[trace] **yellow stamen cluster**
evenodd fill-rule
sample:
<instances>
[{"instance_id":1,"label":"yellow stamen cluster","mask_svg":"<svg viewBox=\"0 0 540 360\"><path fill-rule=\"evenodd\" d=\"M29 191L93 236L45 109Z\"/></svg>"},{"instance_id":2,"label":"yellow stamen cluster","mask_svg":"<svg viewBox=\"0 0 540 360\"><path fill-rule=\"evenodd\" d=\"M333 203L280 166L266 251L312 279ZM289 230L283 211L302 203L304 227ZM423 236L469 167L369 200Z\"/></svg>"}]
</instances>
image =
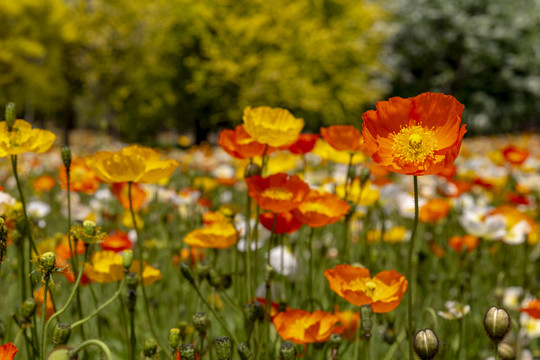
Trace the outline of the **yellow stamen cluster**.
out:
<instances>
[{"instance_id":1,"label":"yellow stamen cluster","mask_svg":"<svg viewBox=\"0 0 540 360\"><path fill-rule=\"evenodd\" d=\"M262 194L262 196L276 200L283 200L287 201L292 199L293 195L293 193L289 191L283 189L277 188L272 188L265 190Z\"/></svg>"},{"instance_id":2,"label":"yellow stamen cluster","mask_svg":"<svg viewBox=\"0 0 540 360\"><path fill-rule=\"evenodd\" d=\"M418 125L413 125L401 129L399 133L395 134L392 150L394 156L404 162L419 164L423 163L428 159L433 157L434 151L437 147L437 140L432 129L428 129Z\"/></svg>"}]
</instances>

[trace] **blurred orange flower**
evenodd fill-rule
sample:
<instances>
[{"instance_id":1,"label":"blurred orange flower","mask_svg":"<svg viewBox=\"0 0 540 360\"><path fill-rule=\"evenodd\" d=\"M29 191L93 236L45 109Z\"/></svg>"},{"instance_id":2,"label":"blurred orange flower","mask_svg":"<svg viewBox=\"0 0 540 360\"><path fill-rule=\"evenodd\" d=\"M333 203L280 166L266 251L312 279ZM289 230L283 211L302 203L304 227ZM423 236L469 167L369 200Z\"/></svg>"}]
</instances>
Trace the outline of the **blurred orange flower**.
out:
<instances>
[{"instance_id":1,"label":"blurred orange flower","mask_svg":"<svg viewBox=\"0 0 540 360\"><path fill-rule=\"evenodd\" d=\"M36 303L36 310L38 315L41 316L42 312L43 305L45 292L45 288L44 286L40 286L40 287L33 291L33 298L35 299ZM46 309L46 319L47 319L54 314L54 308L51 300L51 294L50 289L48 289Z\"/></svg>"},{"instance_id":2,"label":"blurred orange flower","mask_svg":"<svg viewBox=\"0 0 540 360\"><path fill-rule=\"evenodd\" d=\"M126 181L121 183L115 183L111 185L111 190L113 194L119 201L122 206L125 210L130 210L129 197L129 185ZM132 203L134 211L137 211L141 209L145 203L147 198L146 192L142 189L140 185L136 183L133 183L131 191L132 199Z\"/></svg>"},{"instance_id":3,"label":"blurred orange flower","mask_svg":"<svg viewBox=\"0 0 540 360\"><path fill-rule=\"evenodd\" d=\"M341 334L343 338L347 340L351 340L354 338L355 334L360 318L360 314L361 313L349 310L339 311L339 307L335 306L334 315L338 318L341 325L336 332Z\"/></svg>"},{"instance_id":4,"label":"blurred orange flower","mask_svg":"<svg viewBox=\"0 0 540 360\"><path fill-rule=\"evenodd\" d=\"M520 165L524 163L526 161L530 154L528 150L524 148L521 148L513 145L509 145L502 150L503 155L506 160L507 161L513 165Z\"/></svg>"},{"instance_id":5,"label":"blurred orange flower","mask_svg":"<svg viewBox=\"0 0 540 360\"><path fill-rule=\"evenodd\" d=\"M340 151L358 152L364 150L364 142L360 130L350 125L332 125L332 126L325 128L324 127L320 129L321 134L324 139L335 149Z\"/></svg>"},{"instance_id":6,"label":"blurred orange flower","mask_svg":"<svg viewBox=\"0 0 540 360\"><path fill-rule=\"evenodd\" d=\"M56 183L55 179L51 176L47 175L41 175L36 179L34 180L33 185L34 190L39 193L49 191L54 187Z\"/></svg>"},{"instance_id":7,"label":"blurred orange flower","mask_svg":"<svg viewBox=\"0 0 540 360\"><path fill-rule=\"evenodd\" d=\"M323 193L316 190L310 190L304 199L293 212L294 216L305 224L311 227L322 227L336 222L349 212L350 208L349 204L334 194L328 193Z\"/></svg>"},{"instance_id":8,"label":"blurred orange flower","mask_svg":"<svg viewBox=\"0 0 540 360\"><path fill-rule=\"evenodd\" d=\"M124 232L119 230L115 230L112 234L109 235L99 244L102 249L117 252L117 253L122 251L130 249L133 247L133 243L129 239L128 234Z\"/></svg>"},{"instance_id":9,"label":"blurred orange flower","mask_svg":"<svg viewBox=\"0 0 540 360\"><path fill-rule=\"evenodd\" d=\"M77 158L72 160L70 167L70 190L87 194L93 194L98 189L100 182L97 176L86 164L86 160L82 158ZM59 177L62 189L67 190L67 175L65 166L62 166L59 170Z\"/></svg>"},{"instance_id":10,"label":"blurred orange flower","mask_svg":"<svg viewBox=\"0 0 540 360\"><path fill-rule=\"evenodd\" d=\"M465 235L463 236L452 236L449 240L449 246L457 252L460 252L464 250L468 252L472 252L480 243L480 239L475 236L471 235Z\"/></svg>"},{"instance_id":11,"label":"blurred orange flower","mask_svg":"<svg viewBox=\"0 0 540 360\"><path fill-rule=\"evenodd\" d=\"M279 147L290 144L296 141L304 125L303 119L295 118L288 110L280 108L272 108L264 106L260 107L252 108L248 106L244 109L243 116L244 127L245 131L257 141L261 143L274 147Z\"/></svg>"},{"instance_id":12,"label":"blurred orange flower","mask_svg":"<svg viewBox=\"0 0 540 360\"><path fill-rule=\"evenodd\" d=\"M90 280L100 283L109 283L122 280L124 273L122 256L112 251L98 251L93 254L91 264L87 263L85 265L84 272Z\"/></svg>"},{"instance_id":13,"label":"blurred orange flower","mask_svg":"<svg viewBox=\"0 0 540 360\"><path fill-rule=\"evenodd\" d=\"M404 276L393 270L380 272L375 277L371 278L369 269L347 265L338 265L333 269L326 269L325 276L329 281L331 289L344 299L357 306L370 305L374 313L385 313L394 310L399 304L408 286L408 283Z\"/></svg>"},{"instance_id":14,"label":"blurred orange flower","mask_svg":"<svg viewBox=\"0 0 540 360\"><path fill-rule=\"evenodd\" d=\"M522 307L520 308L520 312L524 312L535 319L540 319L540 299L534 299L528 303L526 307Z\"/></svg>"},{"instance_id":15,"label":"blurred orange flower","mask_svg":"<svg viewBox=\"0 0 540 360\"><path fill-rule=\"evenodd\" d=\"M14 345L13 343L6 343L8 344L1 345L0 348L0 360L13 360L18 351L18 350Z\"/></svg>"},{"instance_id":16,"label":"blurred orange flower","mask_svg":"<svg viewBox=\"0 0 540 360\"><path fill-rule=\"evenodd\" d=\"M246 132L243 125L237 125L234 130L227 129L220 132L218 143L222 149L234 158L241 159L252 158L256 156L262 156L264 152L266 145L258 142Z\"/></svg>"},{"instance_id":17,"label":"blurred orange flower","mask_svg":"<svg viewBox=\"0 0 540 360\"><path fill-rule=\"evenodd\" d=\"M68 260L71 258L70 250L68 241L68 236L64 235L62 238L61 242L56 246L55 252L57 256L63 259ZM76 244L76 248L75 250L78 256L79 255L84 254L85 250L85 244L81 241L77 241ZM72 241L76 240L72 238ZM73 242L72 245L73 247Z\"/></svg>"},{"instance_id":18,"label":"blurred orange flower","mask_svg":"<svg viewBox=\"0 0 540 360\"><path fill-rule=\"evenodd\" d=\"M423 222L434 223L441 219L445 218L448 214L450 209L450 204L447 200L439 198L434 198L427 201L424 205L420 207L419 212L419 220Z\"/></svg>"},{"instance_id":19,"label":"blurred orange flower","mask_svg":"<svg viewBox=\"0 0 540 360\"><path fill-rule=\"evenodd\" d=\"M308 153L313 150L316 142L320 135L314 134L300 134L297 140L287 148L291 153L300 155Z\"/></svg>"},{"instance_id":20,"label":"blurred orange flower","mask_svg":"<svg viewBox=\"0 0 540 360\"><path fill-rule=\"evenodd\" d=\"M38 129L33 129L31 124L23 120L15 120L15 121L10 132L5 121L0 122L0 157L5 157L9 155L16 155L28 152L42 153L50 149L56 139L56 135L50 131Z\"/></svg>"},{"instance_id":21,"label":"blurred orange flower","mask_svg":"<svg viewBox=\"0 0 540 360\"><path fill-rule=\"evenodd\" d=\"M267 212L260 214L259 219L260 223L268 230L271 231L273 229L275 234L283 234L285 233L290 234L296 232L302 226L302 222L297 219L291 212L275 213L270 212ZM277 217L276 222L274 230L274 218Z\"/></svg>"},{"instance_id":22,"label":"blurred orange flower","mask_svg":"<svg viewBox=\"0 0 540 360\"><path fill-rule=\"evenodd\" d=\"M412 98L405 99L394 96L387 101L377 101L377 111L370 110L363 114L363 136L365 144L371 153L372 160L391 171L408 175L422 175L437 174L454 162L459 152L463 136L466 132L465 125L461 125L462 112L464 108L453 96L435 93L424 93Z\"/></svg>"},{"instance_id":23,"label":"blurred orange flower","mask_svg":"<svg viewBox=\"0 0 540 360\"><path fill-rule=\"evenodd\" d=\"M205 258L205 254L204 251L198 248L194 247L189 247L191 248L185 248L181 249L180 253L180 257L185 261L189 261L191 265L194 265L201 261Z\"/></svg>"},{"instance_id":24,"label":"blurred orange flower","mask_svg":"<svg viewBox=\"0 0 540 360\"><path fill-rule=\"evenodd\" d=\"M185 244L195 247L204 248L211 248L222 249L230 247L236 244L238 240L238 235L234 226L227 222L215 222L202 228L193 230L186 235L183 240Z\"/></svg>"},{"instance_id":25,"label":"blurred orange flower","mask_svg":"<svg viewBox=\"0 0 540 360\"><path fill-rule=\"evenodd\" d=\"M296 344L304 344L327 341L331 334L338 330L337 324L340 319L336 316L323 311L317 310L312 313L299 309L291 309L277 314L273 319L273 322L277 332L283 340L288 340Z\"/></svg>"},{"instance_id":26,"label":"blurred orange flower","mask_svg":"<svg viewBox=\"0 0 540 360\"><path fill-rule=\"evenodd\" d=\"M265 178L261 176L253 176L245 179L249 190L249 196L255 199L259 206L266 210L278 213L290 211L297 207L302 201L309 190L309 186L296 175L290 176L283 173L278 173Z\"/></svg>"}]
</instances>

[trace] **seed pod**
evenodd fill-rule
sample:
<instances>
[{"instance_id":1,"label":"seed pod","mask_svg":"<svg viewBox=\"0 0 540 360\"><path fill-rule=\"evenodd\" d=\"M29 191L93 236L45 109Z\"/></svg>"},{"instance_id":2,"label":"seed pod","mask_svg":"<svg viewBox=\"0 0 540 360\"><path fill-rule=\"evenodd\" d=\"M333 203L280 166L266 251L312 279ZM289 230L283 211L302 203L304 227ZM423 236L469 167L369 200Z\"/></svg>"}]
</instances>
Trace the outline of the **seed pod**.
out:
<instances>
[{"instance_id":1,"label":"seed pod","mask_svg":"<svg viewBox=\"0 0 540 360\"><path fill-rule=\"evenodd\" d=\"M182 360L195 360L196 358L196 353L194 348L192 344L186 343L187 344L182 344L180 347L180 356Z\"/></svg>"},{"instance_id":2,"label":"seed pod","mask_svg":"<svg viewBox=\"0 0 540 360\"><path fill-rule=\"evenodd\" d=\"M21 306L21 314L23 318L23 319L28 320L35 312L37 304L35 299L33 298L27 298Z\"/></svg>"},{"instance_id":3,"label":"seed pod","mask_svg":"<svg viewBox=\"0 0 540 360\"><path fill-rule=\"evenodd\" d=\"M65 145L61 147L61 155L63 163L66 168L67 171L69 171L72 159L71 152L69 146Z\"/></svg>"},{"instance_id":4,"label":"seed pod","mask_svg":"<svg viewBox=\"0 0 540 360\"><path fill-rule=\"evenodd\" d=\"M241 343L237 346L237 350L240 356L241 360L252 360L253 358L252 352L251 351L248 346L244 341L243 343Z\"/></svg>"},{"instance_id":5,"label":"seed pod","mask_svg":"<svg viewBox=\"0 0 540 360\"><path fill-rule=\"evenodd\" d=\"M294 344L289 341L286 341L281 345L280 350L281 359L284 360L293 360L297 358L297 353Z\"/></svg>"},{"instance_id":6,"label":"seed pod","mask_svg":"<svg viewBox=\"0 0 540 360\"><path fill-rule=\"evenodd\" d=\"M192 319L193 325L195 329L198 333L203 335L206 334L209 324L209 320L207 314L203 312L197 312L197 313L193 315Z\"/></svg>"},{"instance_id":7,"label":"seed pod","mask_svg":"<svg viewBox=\"0 0 540 360\"><path fill-rule=\"evenodd\" d=\"M421 360L429 360L434 359L438 352L439 348L439 341L435 333L430 329L426 329L420 331L415 334L413 341L413 347L416 353Z\"/></svg>"},{"instance_id":8,"label":"seed pod","mask_svg":"<svg viewBox=\"0 0 540 360\"><path fill-rule=\"evenodd\" d=\"M122 255L123 265L124 269L128 271L131 266L133 261L133 255L134 257L132 250L124 250Z\"/></svg>"},{"instance_id":9,"label":"seed pod","mask_svg":"<svg viewBox=\"0 0 540 360\"><path fill-rule=\"evenodd\" d=\"M244 174L244 178L248 178L254 176L261 175L262 171L260 166L254 163L251 163L246 166Z\"/></svg>"},{"instance_id":10,"label":"seed pod","mask_svg":"<svg viewBox=\"0 0 540 360\"><path fill-rule=\"evenodd\" d=\"M172 328L169 332L169 345L173 352L176 352L180 344L180 329L176 328Z\"/></svg>"},{"instance_id":11,"label":"seed pod","mask_svg":"<svg viewBox=\"0 0 540 360\"><path fill-rule=\"evenodd\" d=\"M497 343L503 340L509 332L511 328L511 319L509 315L505 309L501 308L497 308L493 305L486 313L484 319L484 327L487 334L493 342Z\"/></svg>"},{"instance_id":12,"label":"seed pod","mask_svg":"<svg viewBox=\"0 0 540 360\"><path fill-rule=\"evenodd\" d=\"M71 333L71 325L67 323L60 322L56 324L53 332L53 336L52 341L54 348L56 348L60 346L66 345L69 340Z\"/></svg>"},{"instance_id":13,"label":"seed pod","mask_svg":"<svg viewBox=\"0 0 540 360\"><path fill-rule=\"evenodd\" d=\"M158 344L154 338L148 338L144 341L143 348L143 355L146 357L150 358L154 357L157 353L158 348Z\"/></svg>"},{"instance_id":14,"label":"seed pod","mask_svg":"<svg viewBox=\"0 0 540 360\"><path fill-rule=\"evenodd\" d=\"M228 337L220 337L215 340L215 345L216 349L217 357L218 360L228 360L232 359L232 342L230 338Z\"/></svg>"}]
</instances>

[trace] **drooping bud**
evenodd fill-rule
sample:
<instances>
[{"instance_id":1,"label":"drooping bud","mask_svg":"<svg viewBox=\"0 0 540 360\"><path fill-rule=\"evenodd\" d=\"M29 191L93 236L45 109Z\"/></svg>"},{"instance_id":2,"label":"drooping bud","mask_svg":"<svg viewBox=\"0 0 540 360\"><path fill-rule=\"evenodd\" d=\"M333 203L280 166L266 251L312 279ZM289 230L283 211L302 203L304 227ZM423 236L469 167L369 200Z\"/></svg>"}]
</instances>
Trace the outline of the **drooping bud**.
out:
<instances>
[{"instance_id":1,"label":"drooping bud","mask_svg":"<svg viewBox=\"0 0 540 360\"><path fill-rule=\"evenodd\" d=\"M124 250L122 255L123 265L124 269L127 270L131 267L133 260L133 251L131 250Z\"/></svg>"},{"instance_id":2,"label":"drooping bud","mask_svg":"<svg viewBox=\"0 0 540 360\"><path fill-rule=\"evenodd\" d=\"M515 360L516 358L516 353L515 348L510 344L506 343L502 343L498 345L498 351L499 357L503 360Z\"/></svg>"},{"instance_id":3,"label":"drooping bud","mask_svg":"<svg viewBox=\"0 0 540 360\"><path fill-rule=\"evenodd\" d=\"M158 350L158 345L155 339L153 338L148 338L144 341L143 348L143 355L148 358L152 358L157 354Z\"/></svg>"},{"instance_id":4,"label":"drooping bud","mask_svg":"<svg viewBox=\"0 0 540 360\"><path fill-rule=\"evenodd\" d=\"M192 319L193 325L196 331L200 334L206 334L209 324L209 320L207 314L203 312L198 312L193 315Z\"/></svg>"},{"instance_id":5,"label":"drooping bud","mask_svg":"<svg viewBox=\"0 0 540 360\"><path fill-rule=\"evenodd\" d=\"M364 337L368 338L371 336L371 332L373 325L373 312L371 306L372 305L362 305L360 309L361 317L361 325L363 332Z\"/></svg>"},{"instance_id":6,"label":"drooping bud","mask_svg":"<svg viewBox=\"0 0 540 360\"><path fill-rule=\"evenodd\" d=\"M289 341L284 341L280 348L280 355L282 360L293 360L297 358L297 354L296 349L293 343Z\"/></svg>"},{"instance_id":7,"label":"drooping bud","mask_svg":"<svg viewBox=\"0 0 540 360\"><path fill-rule=\"evenodd\" d=\"M396 341L397 337L397 333L393 325L389 324L386 328L383 334L383 339L387 344L391 345Z\"/></svg>"},{"instance_id":8,"label":"drooping bud","mask_svg":"<svg viewBox=\"0 0 540 360\"><path fill-rule=\"evenodd\" d=\"M126 305L129 312L133 312L135 310L136 302L137 297L136 290L132 289L128 289L126 295Z\"/></svg>"},{"instance_id":9,"label":"drooping bud","mask_svg":"<svg viewBox=\"0 0 540 360\"><path fill-rule=\"evenodd\" d=\"M437 355L439 348L439 341L435 333L430 329L426 329L417 332L414 337L413 342L413 347L418 357L422 360L429 360L433 359Z\"/></svg>"},{"instance_id":10,"label":"drooping bud","mask_svg":"<svg viewBox=\"0 0 540 360\"><path fill-rule=\"evenodd\" d=\"M329 339L328 342L331 349L338 349L342 343L343 341L343 339L341 335L339 334L332 334Z\"/></svg>"},{"instance_id":11,"label":"drooping bud","mask_svg":"<svg viewBox=\"0 0 540 360\"><path fill-rule=\"evenodd\" d=\"M258 165L254 163L251 163L246 166L244 174L244 178L248 178L254 176L261 175L262 173L261 167Z\"/></svg>"},{"instance_id":12,"label":"drooping bud","mask_svg":"<svg viewBox=\"0 0 540 360\"><path fill-rule=\"evenodd\" d=\"M240 356L241 360L251 360L253 359L253 355L247 343L243 342L244 343L240 343L237 347L237 350Z\"/></svg>"},{"instance_id":13,"label":"drooping bud","mask_svg":"<svg viewBox=\"0 0 540 360\"><path fill-rule=\"evenodd\" d=\"M215 340L215 346L218 360L228 360L232 359L233 352L232 349L232 342L230 338L225 336L226 337L220 337Z\"/></svg>"},{"instance_id":14,"label":"drooping bud","mask_svg":"<svg viewBox=\"0 0 540 360\"><path fill-rule=\"evenodd\" d=\"M21 312L22 318L27 320L30 319L35 312L37 304L35 299L30 297L26 299L23 303L21 307Z\"/></svg>"},{"instance_id":15,"label":"drooping bud","mask_svg":"<svg viewBox=\"0 0 540 360\"><path fill-rule=\"evenodd\" d=\"M185 279L192 284L194 284L194 281L193 272L188 263L186 262L184 262L180 264L180 269Z\"/></svg>"},{"instance_id":16,"label":"drooping bud","mask_svg":"<svg viewBox=\"0 0 540 360\"><path fill-rule=\"evenodd\" d=\"M128 289L135 290L137 287L139 283L138 276L139 275L134 272L131 272L126 275L127 278L126 281L128 288Z\"/></svg>"},{"instance_id":17,"label":"drooping bud","mask_svg":"<svg viewBox=\"0 0 540 360\"><path fill-rule=\"evenodd\" d=\"M66 345L69 340L71 333L71 325L67 323L60 322L56 324L54 329L53 334L52 342L54 347L56 348L60 346Z\"/></svg>"},{"instance_id":18,"label":"drooping bud","mask_svg":"<svg viewBox=\"0 0 540 360\"><path fill-rule=\"evenodd\" d=\"M5 114L5 120L7 125L8 131L11 131L14 125L16 115L15 108L15 104L11 102L6 105Z\"/></svg>"},{"instance_id":19,"label":"drooping bud","mask_svg":"<svg viewBox=\"0 0 540 360\"><path fill-rule=\"evenodd\" d=\"M186 343L187 344L182 344L180 348L180 356L182 360L195 360L196 358L196 353L194 348L192 344Z\"/></svg>"},{"instance_id":20,"label":"drooping bud","mask_svg":"<svg viewBox=\"0 0 540 360\"><path fill-rule=\"evenodd\" d=\"M493 305L486 313L484 317L484 327L488 335L493 342L498 343L504 339L509 332L511 328L511 320L509 315L505 309L501 308L497 308Z\"/></svg>"},{"instance_id":21,"label":"drooping bud","mask_svg":"<svg viewBox=\"0 0 540 360\"><path fill-rule=\"evenodd\" d=\"M169 344L170 348L173 350L174 354L178 348L180 344L180 329L176 328L172 328L169 332Z\"/></svg>"},{"instance_id":22,"label":"drooping bud","mask_svg":"<svg viewBox=\"0 0 540 360\"><path fill-rule=\"evenodd\" d=\"M67 171L69 171L72 160L71 151L69 147L70 146L64 145L61 149L61 155L63 163L66 168Z\"/></svg>"}]
</instances>

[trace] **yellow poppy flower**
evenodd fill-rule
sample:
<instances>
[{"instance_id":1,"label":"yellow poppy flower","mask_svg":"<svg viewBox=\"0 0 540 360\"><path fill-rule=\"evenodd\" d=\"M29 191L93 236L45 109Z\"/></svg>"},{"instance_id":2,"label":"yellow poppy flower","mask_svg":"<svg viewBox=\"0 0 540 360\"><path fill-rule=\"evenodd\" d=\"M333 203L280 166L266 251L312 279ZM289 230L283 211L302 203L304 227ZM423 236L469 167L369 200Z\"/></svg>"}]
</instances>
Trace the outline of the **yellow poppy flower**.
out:
<instances>
[{"instance_id":1,"label":"yellow poppy flower","mask_svg":"<svg viewBox=\"0 0 540 360\"><path fill-rule=\"evenodd\" d=\"M376 187L372 186L370 182L365 183L362 187L359 179L354 179L352 183L348 185L347 200L360 205L365 206L369 206L376 202L379 198L380 194ZM343 184L337 186L335 191L339 197L343 198L345 194L345 187Z\"/></svg>"},{"instance_id":2,"label":"yellow poppy flower","mask_svg":"<svg viewBox=\"0 0 540 360\"><path fill-rule=\"evenodd\" d=\"M358 164L366 161L366 156L361 152L352 152L344 150L341 151L334 148L327 142L323 139L319 138L316 143L314 149L313 147L312 153L317 155L325 160L343 164L349 164L351 154L353 153L352 164Z\"/></svg>"},{"instance_id":3,"label":"yellow poppy flower","mask_svg":"<svg viewBox=\"0 0 540 360\"><path fill-rule=\"evenodd\" d=\"M145 262L143 262L143 282L144 286L146 286L154 283L162 278L162 275L160 270L149 265ZM137 260L133 260L132 266L130 268L130 272L134 272L140 277L140 262ZM140 278L139 282L140 284Z\"/></svg>"},{"instance_id":4,"label":"yellow poppy flower","mask_svg":"<svg viewBox=\"0 0 540 360\"><path fill-rule=\"evenodd\" d=\"M244 128L248 134L260 143L275 147L279 147L291 144L296 141L304 125L303 119L295 118L288 110L280 108L260 107L252 108L248 106L244 110L243 116Z\"/></svg>"},{"instance_id":5,"label":"yellow poppy flower","mask_svg":"<svg viewBox=\"0 0 540 360\"><path fill-rule=\"evenodd\" d=\"M11 131L8 131L8 127L6 122L0 122L0 157L5 157L9 155L16 155L28 152L42 153L50 149L56 138L56 135L50 131L38 129L32 129L32 125L23 120L16 120Z\"/></svg>"},{"instance_id":6,"label":"yellow poppy flower","mask_svg":"<svg viewBox=\"0 0 540 360\"><path fill-rule=\"evenodd\" d=\"M123 261L122 256L113 251L98 251L92 257L92 264L86 263L84 271L87 277L93 281L100 283L109 283L118 281L122 279L124 275Z\"/></svg>"},{"instance_id":7,"label":"yellow poppy flower","mask_svg":"<svg viewBox=\"0 0 540 360\"><path fill-rule=\"evenodd\" d=\"M103 180L110 183L124 182L147 183L156 183L165 178L169 177L180 163L174 160L161 160L159 153L152 149L135 145L124 148L116 153L105 151L99 152L87 159L87 165Z\"/></svg>"},{"instance_id":8,"label":"yellow poppy flower","mask_svg":"<svg viewBox=\"0 0 540 360\"><path fill-rule=\"evenodd\" d=\"M186 244L194 247L224 249L233 246L238 240L236 229L232 224L225 222L215 222L200 229L196 229L187 234L183 241Z\"/></svg>"}]
</instances>

